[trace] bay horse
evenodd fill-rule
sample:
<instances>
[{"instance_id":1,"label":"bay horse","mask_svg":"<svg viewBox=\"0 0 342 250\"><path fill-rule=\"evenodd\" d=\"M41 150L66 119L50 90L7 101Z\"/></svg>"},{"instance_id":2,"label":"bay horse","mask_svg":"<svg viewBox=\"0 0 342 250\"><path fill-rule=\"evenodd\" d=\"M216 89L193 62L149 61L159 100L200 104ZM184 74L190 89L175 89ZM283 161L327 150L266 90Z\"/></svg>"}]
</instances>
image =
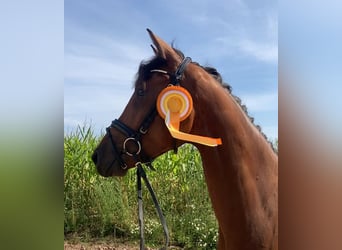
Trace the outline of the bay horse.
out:
<instances>
[{"instance_id":1,"label":"bay horse","mask_svg":"<svg viewBox=\"0 0 342 250\"><path fill-rule=\"evenodd\" d=\"M107 132L93 153L92 158L100 175L105 176L123 176L139 162L149 162L160 155L189 141L183 140L173 134L181 133L190 135L199 135L219 138L216 145L209 146L195 140L191 142L199 150L202 160L205 178L213 208L219 227L218 249L252 250L265 249L278 249L278 157L272 147L251 120L233 95L220 84L220 75L211 68L205 68L196 63L190 62L189 58L184 58L183 54L165 42L151 31L147 29L153 43L152 48L155 54L152 59L141 63L136 78L134 92L119 119L113 121ZM181 86L192 99L192 106L183 120L167 122L166 118L157 110L159 94L170 85ZM169 110L166 115L170 118Z\"/></svg>"}]
</instances>

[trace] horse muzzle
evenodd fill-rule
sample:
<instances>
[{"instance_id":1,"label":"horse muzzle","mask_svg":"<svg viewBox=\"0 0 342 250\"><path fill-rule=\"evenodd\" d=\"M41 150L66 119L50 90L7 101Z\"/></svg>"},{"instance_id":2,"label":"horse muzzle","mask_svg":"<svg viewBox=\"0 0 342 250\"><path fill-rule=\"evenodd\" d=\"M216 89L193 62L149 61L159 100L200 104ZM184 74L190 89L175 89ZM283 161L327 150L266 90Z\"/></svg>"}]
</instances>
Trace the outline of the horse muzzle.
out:
<instances>
[{"instance_id":1,"label":"horse muzzle","mask_svg":"<svg viewBox=\"0 0 342 250\"><path fill-rule=\"evenodd\" d=\"M117 176L124 176L127 172L127 168L126 166L122 166L119 160L115 157L110 157L110 159L104 159L102 155L100 150L96 149L92 155L91 158L95 165L98 173L102 176L104 177Z\"/></svg>"}]
</instances>

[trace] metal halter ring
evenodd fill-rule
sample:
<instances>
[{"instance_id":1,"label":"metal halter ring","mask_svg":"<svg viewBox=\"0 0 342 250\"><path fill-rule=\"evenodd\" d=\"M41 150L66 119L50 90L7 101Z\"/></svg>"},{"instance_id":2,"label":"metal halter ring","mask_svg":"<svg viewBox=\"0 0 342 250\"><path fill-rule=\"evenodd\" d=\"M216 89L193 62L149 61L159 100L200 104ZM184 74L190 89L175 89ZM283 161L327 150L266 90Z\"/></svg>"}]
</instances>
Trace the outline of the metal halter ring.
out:
<instances>
[{"instance_id":1,"label":"metal halter ring","mask_svg":"<svg viewBox=\"0 0 342 250\"><path fill-rule=\"evenodd\" d=\"M130 156L138 155L141 151L141 145L139 141L132 137L130 137L126 139L125 140L123 144L123 149L126 154ZM126 150L126 143L129 141L132 140L137 144L138 148L137 152L133 153L130 152Z\"/></svg>"}]
</instances>

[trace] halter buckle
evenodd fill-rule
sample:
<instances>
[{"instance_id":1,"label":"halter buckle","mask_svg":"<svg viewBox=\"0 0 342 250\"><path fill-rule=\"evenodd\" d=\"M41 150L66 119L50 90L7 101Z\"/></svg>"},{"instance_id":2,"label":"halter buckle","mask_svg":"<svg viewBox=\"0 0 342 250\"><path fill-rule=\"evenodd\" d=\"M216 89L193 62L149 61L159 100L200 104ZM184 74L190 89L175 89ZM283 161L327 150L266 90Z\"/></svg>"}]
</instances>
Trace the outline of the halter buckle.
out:
<instances>
[{"instance_id":1,"label":"halter buckle","mask_svg":"<svg viewBox=\"0 0 342 250\"><path fill-rule=\"evenodd\" d=\"M126 163L125 162L122 166L121 164L121 168L124 170L128 169L128 167Z\"/></svg>"},{"instance_id":2,"label":"halter buckle","mask_svg":"<svg viewBox=\"0 0 342 250\"><path fill-rule=\"evenodd\" d=\"M142 126L139 130L140 133L144 135L148 132L148 131L147 127L146 129L143 127Z\"/></svg>"}]
</instances>

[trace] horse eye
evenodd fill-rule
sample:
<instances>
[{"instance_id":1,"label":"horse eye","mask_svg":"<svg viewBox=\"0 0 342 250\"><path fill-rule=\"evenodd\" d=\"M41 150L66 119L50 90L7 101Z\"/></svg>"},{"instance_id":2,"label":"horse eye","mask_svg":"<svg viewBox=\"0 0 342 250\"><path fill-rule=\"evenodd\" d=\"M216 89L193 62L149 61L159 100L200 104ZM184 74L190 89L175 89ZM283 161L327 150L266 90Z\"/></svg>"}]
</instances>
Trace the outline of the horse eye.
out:
<instances>
[{"instance_id":1,"label":"horse eye","mask_svg":"<svg viewBox=\"0 0 342 250\"><path fill-rule=\"evenodd\" d=\"M144 90L142 89L140 89L137 91L138 95L139 96L143 96L144 94Z\"/></svg>"}]
</instances>

